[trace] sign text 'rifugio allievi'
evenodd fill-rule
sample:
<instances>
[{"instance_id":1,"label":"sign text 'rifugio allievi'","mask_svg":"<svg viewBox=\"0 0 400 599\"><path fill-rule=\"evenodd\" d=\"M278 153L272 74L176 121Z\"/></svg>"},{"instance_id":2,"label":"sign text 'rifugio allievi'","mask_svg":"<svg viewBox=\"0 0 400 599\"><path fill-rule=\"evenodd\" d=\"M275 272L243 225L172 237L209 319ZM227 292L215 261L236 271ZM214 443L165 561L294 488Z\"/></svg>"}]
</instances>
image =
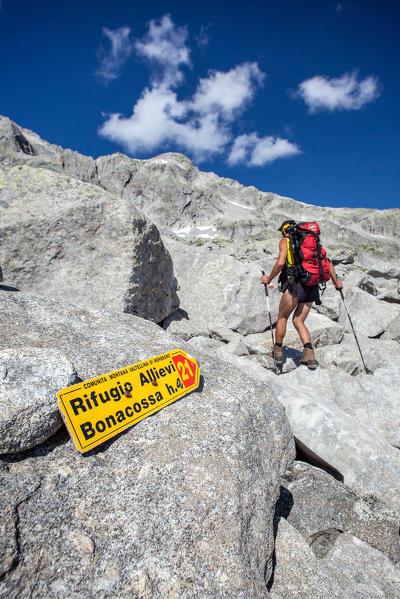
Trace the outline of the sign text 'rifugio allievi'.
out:
<instances>
[{"instance_id":1,"label":"sign text 'rifugio allievi'","mask_svg":"<svg viewBox=\"0 0 400 599\"><path fill-rule=\"evenodd\" d=\"M85 452L95 447L198 387L200 373L196 360L178 348L169 352L77 384L57 392L59 407L66 425L79 451Z\"/></svg>"}]
</instances>

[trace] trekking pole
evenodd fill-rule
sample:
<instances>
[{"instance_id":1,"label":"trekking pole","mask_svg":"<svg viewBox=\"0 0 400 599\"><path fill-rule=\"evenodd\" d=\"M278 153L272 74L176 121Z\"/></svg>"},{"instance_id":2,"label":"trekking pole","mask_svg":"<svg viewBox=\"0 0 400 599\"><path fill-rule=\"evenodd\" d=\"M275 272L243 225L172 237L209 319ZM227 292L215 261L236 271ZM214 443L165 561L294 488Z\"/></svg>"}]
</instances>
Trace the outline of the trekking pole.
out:
<instances>
[{"instance_id":1,"label":"trekking pole","mask_svg":"<svg viewBox=\"0 0 400 599\"><path fill-rule=\"evenodd\" d=\"M264 283L266 297L267 299L267 304L269 317L271 333L273 347L272 348L272 354L274 363L274 367L277 372L278 368L276 363L275 354L275 341L274 337L272 321L271 314L269 299L268 285ZM262 271L262 274L265 275L265 271Z\"/></svg>"},{"instance_id":2,"label":"trekking pole","mask_svg":"<svg viewBox=\"0 0 400 599\"><path fill-rule=\"evenodd\" d=\"M353 324L346 304L343 293L342 289L339 289L342 300L349 320L355 340L356 340L357 345L362 361L364 368L366 374L372 374L370 370L367 367L364 360L358 340L357 336L355 332Z\"/></svg>"}]
</instances>

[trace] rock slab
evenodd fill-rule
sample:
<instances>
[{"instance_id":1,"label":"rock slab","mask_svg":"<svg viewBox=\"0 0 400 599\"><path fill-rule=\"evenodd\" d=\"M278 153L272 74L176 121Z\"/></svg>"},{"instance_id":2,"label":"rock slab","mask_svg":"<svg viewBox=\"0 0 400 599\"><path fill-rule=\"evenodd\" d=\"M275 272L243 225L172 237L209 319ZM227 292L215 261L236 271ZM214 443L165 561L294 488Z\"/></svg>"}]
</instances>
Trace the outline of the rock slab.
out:
<instances>
[{"instance_id":1,"label":"rock slab","mask_svg":"<svg viewBox=\"0 0 400 599\"><path fill-rule=\"evenodd\" d=\"M3 576L0 582L0 596L10 599L47 596L63 598L150 597L155 599L168 597L217 599L258 599L268 596L265 579L272 573L273 518L282 475L294 457L293 437L283 409L268 388L222 361L191 351L200 363L201 383L199 389L148 418L88 454L79 455L64 429L39 447L2 460L0 509L4 540ZM179 347L190 353L190 347L151 322L126 314L91 310L38 296L0 292L0 310L9 323L0 343L19 351L29 344L61 352L73 363L80 378L85 379Z\"/></svg>"},{"instance_id":2,"label":"rock slab","mask_svg":"<svg viewBox=\"0 0 400 599\"><path fill-rule=\"evenodd\" d=\"M22 289L59 297L83 306L112 309L131 313L159 322L177 309L179 302L176 293L177 285L170 256L164 246L156 227L140 214L128 200L122 200L98 187L64 174L26 165L11 168L1 167L2 183L0 187L0 237L3 266L8 283Z\"/></svg>"},{"instance_id":3,"label":"rock slab","mask_svg":"<svg viewBox=\"0 0 400 599\"><path fill-rule=\"evenodd\" d=\"M40 444L56 432L62 425L62 420L58 408L56 395L57 391L76 382L76 374L72 363L59 353L45 348L26 347L20 350L11 349L0 351L0 454L14 453L25 450Z\"/></svg>"}]
</instances>

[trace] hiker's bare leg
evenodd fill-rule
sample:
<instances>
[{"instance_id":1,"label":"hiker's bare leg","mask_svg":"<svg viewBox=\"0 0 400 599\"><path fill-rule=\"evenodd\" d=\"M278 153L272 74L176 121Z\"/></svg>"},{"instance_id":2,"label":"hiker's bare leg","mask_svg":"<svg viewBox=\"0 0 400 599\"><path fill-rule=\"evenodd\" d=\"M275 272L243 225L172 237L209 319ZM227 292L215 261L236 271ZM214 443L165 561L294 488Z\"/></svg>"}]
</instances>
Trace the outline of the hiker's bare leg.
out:
<instances>
[{"instance_id":1,"label":"hiker's bare leg","mask_svg":"<svg viewBox=\"0 0 400 599\"><path fill-rule=\"evenodd\" d=\"M282 343L286 332L287 321L290 315L297 305L299 301L297 298L290 294L289 290L286 290L283 294L280 302L279 309L278 321L277 322L275 339L277 343Z\"/></svg>"},{"instance_id":2,"label":"hiker's bare leg","mask_svg":"<svg viewBox=\"0 0 400 599\"><path fill-rule=\"evenodd\" d=\"M312 302L303 303L299 302L293 316L293 323L298 333L303 344L307 343L311 343L311 337L309 331L305 325L305 321L310 311L312 306Z\"/></svg>"}]
</instances>

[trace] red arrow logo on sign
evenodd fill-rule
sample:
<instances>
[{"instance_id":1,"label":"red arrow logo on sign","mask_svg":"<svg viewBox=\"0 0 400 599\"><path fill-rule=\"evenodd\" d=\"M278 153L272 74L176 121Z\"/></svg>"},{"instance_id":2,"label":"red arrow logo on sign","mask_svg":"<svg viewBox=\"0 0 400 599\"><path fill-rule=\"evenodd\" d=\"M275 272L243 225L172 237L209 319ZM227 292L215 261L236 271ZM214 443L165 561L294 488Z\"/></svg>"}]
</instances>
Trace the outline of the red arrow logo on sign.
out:
<instances>
[{"instance_id":1,"label":"red arrow logo on sign","mask_svg":"<svg viewBox=\"0 0 400 599\"><path fill-rule=\"evenodd\" d=\"M196 378L196 374L197 364L181 354L178 354L172 357L172 359L180 376L180 377L185 388L187 388L194 384Z\"/></svg>"}]
</instances>

